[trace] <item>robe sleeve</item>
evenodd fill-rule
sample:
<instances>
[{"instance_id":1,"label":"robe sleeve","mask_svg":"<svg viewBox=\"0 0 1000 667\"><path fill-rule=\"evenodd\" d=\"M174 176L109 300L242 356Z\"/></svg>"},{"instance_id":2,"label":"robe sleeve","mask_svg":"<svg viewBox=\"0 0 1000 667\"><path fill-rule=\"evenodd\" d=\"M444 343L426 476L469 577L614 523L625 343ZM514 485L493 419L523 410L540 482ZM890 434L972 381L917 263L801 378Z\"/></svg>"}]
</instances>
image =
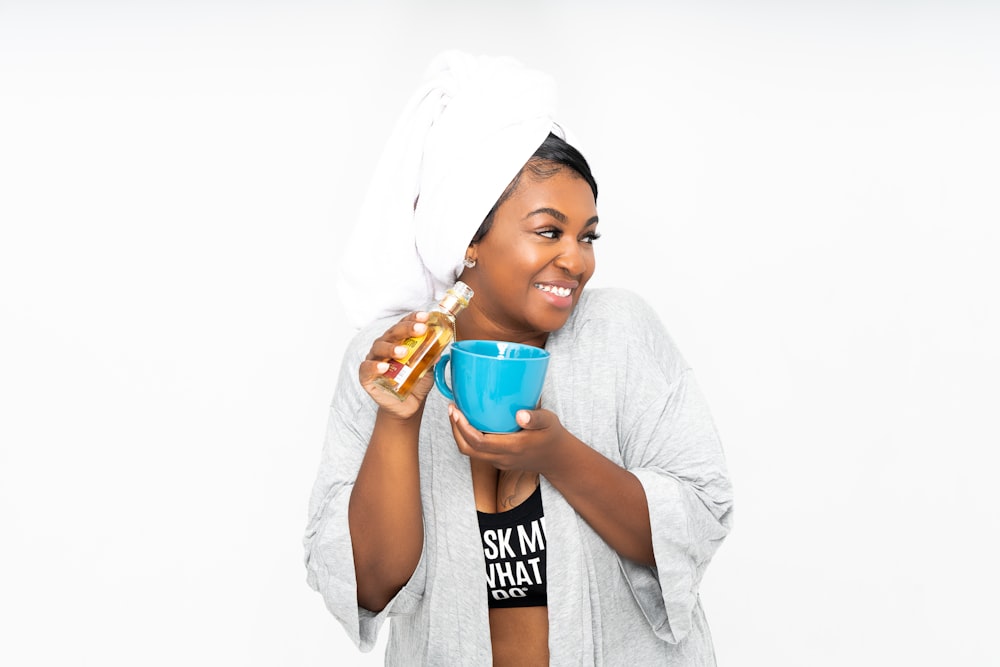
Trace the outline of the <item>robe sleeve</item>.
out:
<instances>
[{"instance_id":1,"label":"robe sleeve","mask_svg":"<svg viewBox=\"0 0 1000 667\"><path fill-rule=\"evenodd\" d=\"M354 643L364 652L374 648L380 627L389 616L412 614L423 597L425 579L425 555L423 551L413 575L382 611L376 613L360 607L357 602L356 574L348 518L349 499L374 426L376 405L358 384L356 373L362 356L357 349L358 345L353 342L345 355L330 412L320 466L309 504L309 519L304 540L307 583L321 594L328 609L343 626Z\"/></svg>"},{"instance_id":2,"label":"robe sleeve","mask_svg":"<svg viewBox=\"0 0 1000 667\"><path fill-rule=\"evenodd\" d=\"M732 525L732 490L719 437L698 384L652 309L644 304L633 304L633 315L640 314L629 329L632 339L625 349L623 385L619 405L619 444L624 466L640 480L647 498L656 567L649 567L618 557L633 594L657 636L668 643L678 643L688 635L698 597L698 588L704 571Z\"/></svg>"}]
</instances>

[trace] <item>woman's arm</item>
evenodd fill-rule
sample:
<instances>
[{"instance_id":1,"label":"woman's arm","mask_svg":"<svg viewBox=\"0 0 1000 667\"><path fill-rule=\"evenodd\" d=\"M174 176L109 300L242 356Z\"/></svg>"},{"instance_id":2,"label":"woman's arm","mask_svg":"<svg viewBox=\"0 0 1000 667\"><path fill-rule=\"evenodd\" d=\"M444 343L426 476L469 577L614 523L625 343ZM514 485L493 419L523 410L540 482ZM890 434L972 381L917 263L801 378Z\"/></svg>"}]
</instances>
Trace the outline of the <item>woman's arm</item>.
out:
<instances>
[{"instance_id":1,"label":"woman's arm","mask_svg":"<svg viewBox=\"0 0 1000 667\"><path fill-rule=\"evenodd\" d=\"M560 429L558 441L553 443L554 454L552 467L542 473L584 520L622 557L644 565L655 566L648 504L643 486L637 477L583 442L564 429ZM552 413L540 414L536 411L529 413L532 419L523 425L524 429L552 427L531 423L536 422L544 423Z\"/></svg>"},{"instance_id":2,"label":"woman's arm","mask_svg":"<svg viewBox=\"0 0 1000 667\"><path fill-rule=\"evenodd\" d=\"M424 403L433 382L433 374L428 374L418 382L406 400L402 402L374 382L388 367L385 359L398 357L406 351L397 344L408 336L421 335L426 331L426 313L416 313L405 318L388 330L374 342L368 355L359 368L359 382L379 406L373 430L350 497L348 515L355 567L358 605L371 611L381 611L412 576L418 564L423 544L422 506L420 492L418 441Z\"/></svg>"},{"instance_id":3,"label":"woman's arm","mask_svg":"<svg viewBox=\"0 0 1000 667\"><path fill-rule=\"evenodd\" d=\"M450 407L455 435L460 451L470 457L487 461L501 470L517 469L532 470L544 475L596 532L620 555L641 564L655 565L648 507L643 486L635 476L584 443L564 428L554 413L548 410L520 411L516 418L523 430L515 434L501 435L484 434L473 428L457 408Z\"/></svg>"},{"instance_id":4,"label":"woman's arm","mask_svg":"<svg viewBox=\"0 0 1000 667\"><path fill-rule=\"evenodd\" d=\"M359 606L372 611L381 611L409 579L417 566L423 544L423 530L417 445L421 413L409 418L401 418L379 409L374 430L351 494L349 505L349 522L355 565Z\"/></svg>"}]
</instances>

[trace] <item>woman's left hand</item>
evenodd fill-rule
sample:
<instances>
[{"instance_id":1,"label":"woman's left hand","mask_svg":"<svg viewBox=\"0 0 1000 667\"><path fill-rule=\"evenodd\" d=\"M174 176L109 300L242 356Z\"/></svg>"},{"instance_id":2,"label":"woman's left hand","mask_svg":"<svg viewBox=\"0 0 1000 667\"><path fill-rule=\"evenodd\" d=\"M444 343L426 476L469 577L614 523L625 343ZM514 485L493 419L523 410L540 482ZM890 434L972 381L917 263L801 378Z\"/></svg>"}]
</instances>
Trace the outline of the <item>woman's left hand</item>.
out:
<instances>
[{"instance_id":1,"label":"woman's left hand","mask_svg":"<svg viewBox=\"0 0 1000 667\"><path fill-rule=\"evenodd\" d=\"M454 437L461 453L471 458L487 462L501 470L522 470L546 474L564 458L559 454L563 447L574 440L553 412L543 409L517 411L516 420L522 430L512 433L501 434L483 433L472 426L462 412L453 404L448 407Z\"/></svg>"}]
</instances>

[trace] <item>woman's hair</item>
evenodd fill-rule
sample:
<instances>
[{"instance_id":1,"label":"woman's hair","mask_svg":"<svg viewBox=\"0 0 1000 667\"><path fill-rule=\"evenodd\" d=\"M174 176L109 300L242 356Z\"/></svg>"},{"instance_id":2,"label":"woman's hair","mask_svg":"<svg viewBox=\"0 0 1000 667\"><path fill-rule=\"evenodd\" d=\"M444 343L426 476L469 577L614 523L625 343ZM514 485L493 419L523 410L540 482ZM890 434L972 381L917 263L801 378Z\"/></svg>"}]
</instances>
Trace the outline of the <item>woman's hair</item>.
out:
<instances>
[{"instance_id":1,"label":"woman's hair","mask_svg":"<svg viewBox=\"0 0 1000 667\"><path fill-rule=\"evenodd\" d=\"M535 178L542 179L548 178L568 168L587 182L591 189L596 203L598 191L597 185L586 160L580 152L557 135L550 133L543 143L537 149L522 169L514 178L486 216L470 243L477 243L487 234L491 227L497 210L516 190L525 171L530 171Z\"/></svg>"}]
</instances>

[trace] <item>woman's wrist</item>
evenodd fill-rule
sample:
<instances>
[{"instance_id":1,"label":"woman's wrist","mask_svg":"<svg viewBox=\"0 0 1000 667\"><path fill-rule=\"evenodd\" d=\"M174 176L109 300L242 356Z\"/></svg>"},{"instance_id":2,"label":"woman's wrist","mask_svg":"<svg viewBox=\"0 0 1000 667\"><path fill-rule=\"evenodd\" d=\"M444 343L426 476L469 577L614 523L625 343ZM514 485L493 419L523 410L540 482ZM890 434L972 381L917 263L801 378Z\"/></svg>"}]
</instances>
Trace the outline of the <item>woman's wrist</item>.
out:
<instances>
[{"instance_id":1,"label":"woman's wrist","mask_svg":"<svg viewBox=\"0 0 1000 667\"><path fill-rule=\"evenodd\" d=\"M393 411L379 405L376 416L376 424L380 424L397 429L412 430L418 431L422 422L422 416L425 404L421 403L411 415L401 415Z\"/></svg>"},{"instance_id":2,"label":"woman's wrist","mask_svg":"<svg viewBox=\"0 0 1000 667\"><path fill-rule=\"evenodd\" d=\"M545 470L539 472L552 483L557 486L563 479L574 479L578 474L582 456L585 450L591 449L571 432L564 430L561 437L550 445L551 451L549 457L550 465L545 466Z\"/></svg>"}]
</instances>

